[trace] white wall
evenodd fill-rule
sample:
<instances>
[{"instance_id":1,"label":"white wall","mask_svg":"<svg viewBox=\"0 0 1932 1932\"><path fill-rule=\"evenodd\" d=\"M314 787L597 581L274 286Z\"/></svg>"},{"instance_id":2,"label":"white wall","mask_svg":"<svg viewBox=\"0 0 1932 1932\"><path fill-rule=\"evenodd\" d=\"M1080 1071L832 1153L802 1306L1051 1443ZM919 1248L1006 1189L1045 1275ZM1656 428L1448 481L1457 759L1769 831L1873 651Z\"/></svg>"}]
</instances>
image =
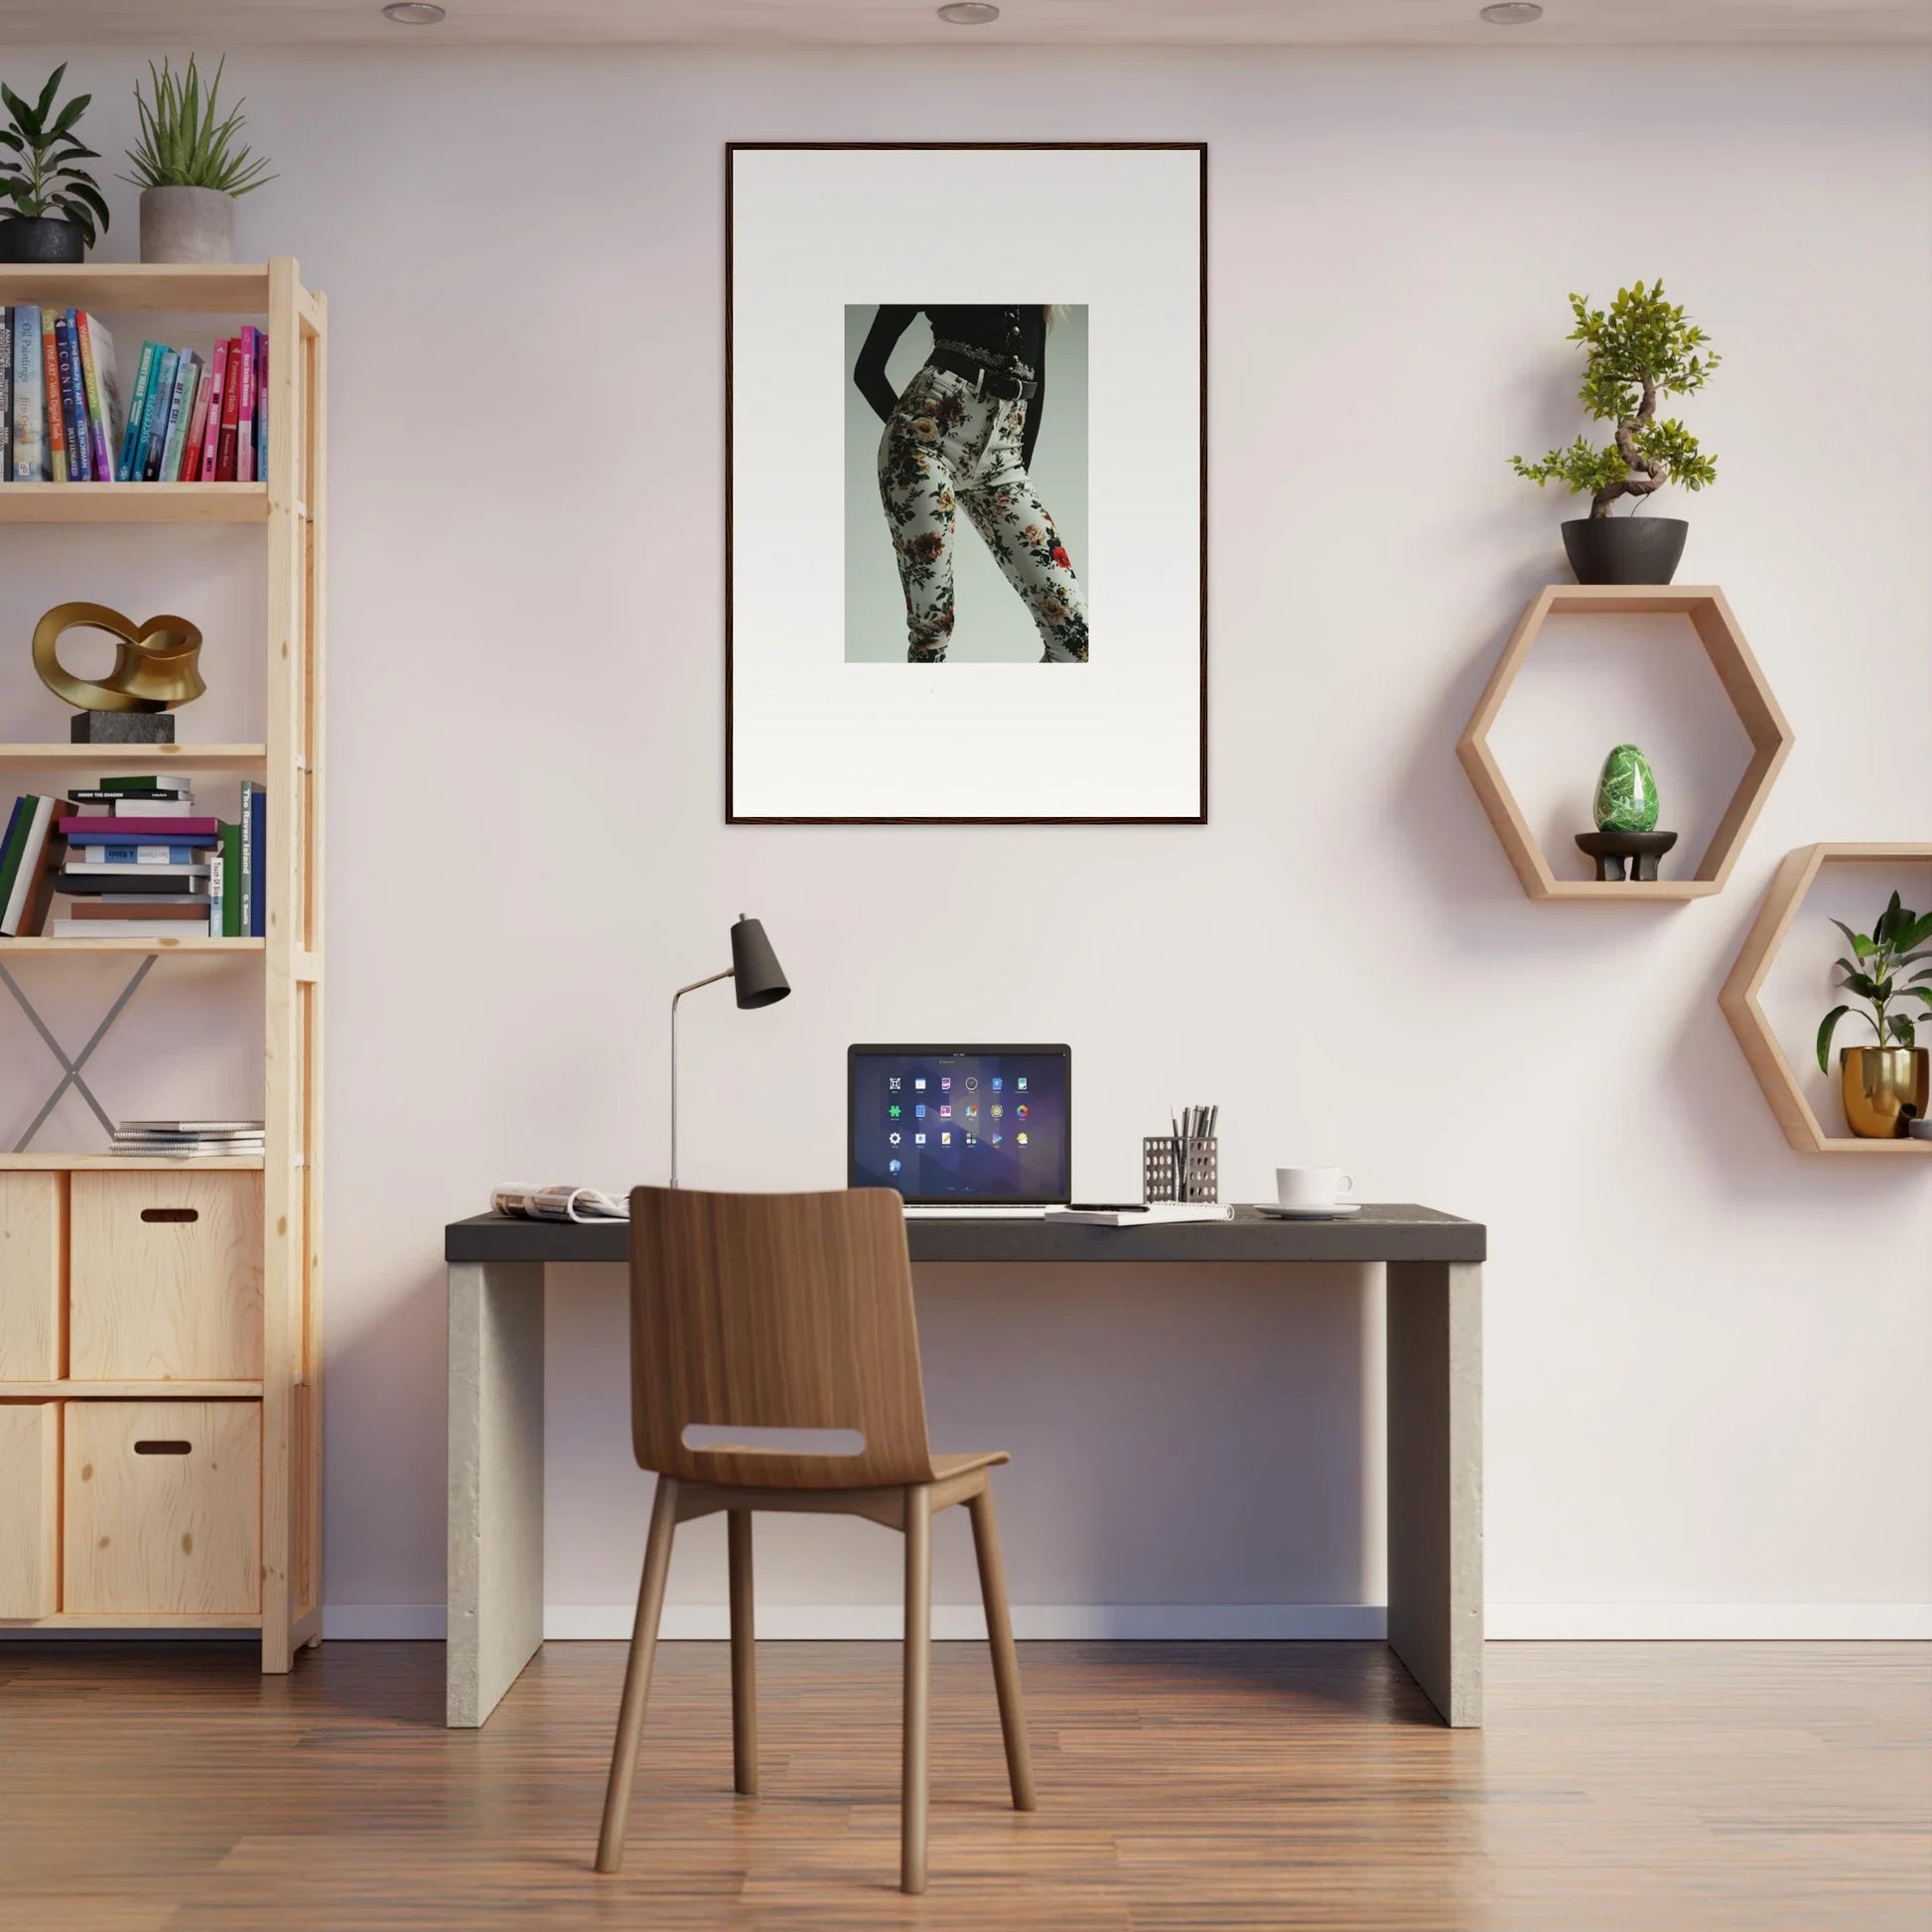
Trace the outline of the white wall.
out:
<instances>
[{"instance_id":1,"label":"white wall","mask_svg":"<svg viewBox=\"0 0 1932 1932\"><path fill-rule=\"evenodd\" d=\"M1895 1633L1932 1630L1932 1172L1802 1160L1785 1148L1714 1002L1779 855L1812 839L1932 835L1932 92L1921 53L1415 56L422 56L234 61L281 181L242 206L243 249L299 253L334 318L328 1555L332 1629L435 1628L443 1585L442 1221L478 1209L491 1180L661 1174L667 992L721 962L732 914L764 917L798 991L764 1015L698 1001L687 1015L686 1177L727 1186L827 1184L841 1173L841 1049L855 1036L1063 1036L1079 1054L1082 1190L1129 1187L1139 1134L1180 1100L1220 1101L1229 1191L1252 1198L1278 1161L1339 1161L1373 1197L1420 1199L1488 1221L1488 1587L1493 1633ZM731 137L1206 137L1212 145L1212 822L1205 830L728 829L721 823L722 144ZM1001 1494L1015 1590L1037 1628L1368 1628L1298 1607L1378 1601L1378 1295L1358 1276L957 1272L921 1289L936 1434L1016 1451ZM1685 413L1721 458L1682 575L1725 584L1798 733L1798 748L1725 896L1677 908L1535 905L1521 897L1451 748L1525 594L1557 569L1558 501L1510 479L1505 459L1573 433L1564 293L1659 273L1713 333L1726 366ZM617 1271L561 1281L552 1321L551 1592L558 1629L608 1629L634 1582L646 1490L628 1466ZM1667 661L1622 688L1553 651L1543 717L1573 716L1560 766L1534 769L1538 823L1578 824L1599 752L1622 736L1655 744L1688 822L1711 807L1690 759L1731 756L1721 713L1669 724ZM797 1627L867 1628L897 1590L892 1549L866 1530L773 1526L760 1547L763 1595ZM672 1581L679 1629L723 1599L722 1549L697 1531ZM1011 936L996 962L908 938L991 907ZM114 137L131 60L79 61ZM84 592L65 554L6 613ZM942 1535L941 1602L969 1601L968 1565ZM132 196L118 189L110 253L134 248ZM54 552L0 555L10 588Z\"/></svg>"}]
</instances>

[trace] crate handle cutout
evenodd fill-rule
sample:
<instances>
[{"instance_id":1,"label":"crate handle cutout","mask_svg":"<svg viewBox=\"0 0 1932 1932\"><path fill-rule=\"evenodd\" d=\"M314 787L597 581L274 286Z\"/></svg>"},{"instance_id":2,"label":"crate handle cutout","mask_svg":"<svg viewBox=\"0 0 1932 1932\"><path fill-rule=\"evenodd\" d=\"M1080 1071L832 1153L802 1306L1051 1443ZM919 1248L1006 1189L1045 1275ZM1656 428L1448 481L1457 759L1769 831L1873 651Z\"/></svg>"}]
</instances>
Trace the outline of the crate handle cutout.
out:
<instances>
[{"instance_id":1,"label":"crate handle cutout","mask_svg":"<svg viewBox=\"0 0 1932 1932\"><path fill-rule=\"evenodd\" d=\"M867 1445L863 1433L853 1429L773 1428L688 1423L681 1435L682 1446L693 1450L723 1449L741 1453L817 1455L850 1457L864 1453Z\"/></svg>"},{"instance_id":2,"label":"crate handle cutout","mask_svg":"<svg viewBox=\"0 0 1932 1932\"><path fill-rule=\"evenodd\" d=\"M188 1441L176 1439L145 1439L136 1441L133 1445L134 1453L144 1455L186 1455L192 1453L192 1446Z\"/></svg>"},{"instance_id":3,"label":"crate handle cutout","mask_svg":"<svg viewBox=\"0 0 1932 1932\"><path fill-rule=\"evenodd\" d=\"M199 1209L188 1207L149 1207L141 1210L140 1219L147 1223L193 1223L200 1219Z\"/></svg>"}]
</instances>

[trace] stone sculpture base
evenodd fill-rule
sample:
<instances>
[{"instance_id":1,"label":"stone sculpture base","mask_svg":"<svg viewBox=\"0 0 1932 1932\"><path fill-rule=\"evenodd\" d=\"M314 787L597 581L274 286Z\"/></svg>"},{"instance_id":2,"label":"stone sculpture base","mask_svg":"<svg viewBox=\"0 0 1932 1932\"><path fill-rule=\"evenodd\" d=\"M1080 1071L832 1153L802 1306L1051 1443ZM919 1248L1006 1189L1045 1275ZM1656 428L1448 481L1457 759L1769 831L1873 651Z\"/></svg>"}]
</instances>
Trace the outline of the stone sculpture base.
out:
<instances>
[{"instance_id":1,"label":"stone sculpture base","mask_svg":"<svg viewBox=\"0 0 1932 1932\"><path fill-rule=\"evenodd\" d=\"M1655 881L1658 877L1658 859L1677 843L1678 833L1661 831L1643 833L1604 831L1576 835L1577 847L1595 862L1597 882L1625 882L1627 861L1632 866L1627 878L1633 881Z\"/></svg>"},{"instance_id":2,"label":"stone sculpture base","mask_svg":"<svg viewBox=\"0 0 1932 1932\"><path fill-rule=\"evenodd\" d=\"M70 720L70 742L77 745L173 744L175 740L175 721L172 712L124 712L80 711Z\"/></svg>"}]
</instances>

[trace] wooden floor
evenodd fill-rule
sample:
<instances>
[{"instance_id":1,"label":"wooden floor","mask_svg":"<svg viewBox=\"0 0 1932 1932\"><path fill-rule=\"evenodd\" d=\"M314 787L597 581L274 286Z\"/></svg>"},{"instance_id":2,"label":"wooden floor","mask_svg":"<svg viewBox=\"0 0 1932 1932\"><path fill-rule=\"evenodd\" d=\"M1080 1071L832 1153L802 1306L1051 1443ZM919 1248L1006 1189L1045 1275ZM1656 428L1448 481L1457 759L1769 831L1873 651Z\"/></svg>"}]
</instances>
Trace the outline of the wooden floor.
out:
<instances>
[{"instance_id":1,"label":"wooden floor","mask_svg":"<svg viewBox=\"0 0 1932 1932\"><path fill-rule=\"evenodd\" d=\"M0 1929L17 1932L116 1932L603 1925L645 1928L972 1928L974 1932L1272 1928L1482 1928L1484 1932L1924 1932L1932 1922L1932 1645L1491 1645L1487 1729L1447 1731L1380 1645L1024 1645L1040 1812L1010 1812L985 1649L944 1643L934 1657L932 1890L920 1901L897 1893L897 1657L892 1646L771 1643L761 1649L761 1797L732 1796L726 1650L713 1644L662 1647L625 1872L601 1880L590 1869L623 1652L613 1644L554 1644L538 1657L483 1731L444 1730L440 1645L334 1644L302 1658L292 1678L261 1679L247 1648L0 1643Z\"/></svg>"}]
</instances>

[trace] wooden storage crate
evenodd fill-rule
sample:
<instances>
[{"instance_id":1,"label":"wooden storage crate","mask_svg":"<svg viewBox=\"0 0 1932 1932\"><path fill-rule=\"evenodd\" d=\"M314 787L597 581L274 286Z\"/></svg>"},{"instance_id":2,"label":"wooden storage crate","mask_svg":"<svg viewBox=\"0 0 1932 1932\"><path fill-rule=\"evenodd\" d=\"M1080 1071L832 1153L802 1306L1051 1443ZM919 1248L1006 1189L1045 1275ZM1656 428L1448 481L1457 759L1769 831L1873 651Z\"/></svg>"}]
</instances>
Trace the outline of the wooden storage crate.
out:
<instances>
[{"instance_id":1,"label":"wooden storage crate","mask_svg":"<svg viewBox=\"0 0 1932 1932\"><path fill-rule=\"evenodd\" d=\"M58 1610L59 1535L60 1403L0 1403L0 1619L45 1617Z\"/></svg>"},{"instance_id":2,"label":"wooden storage crate","mask_svg":"<svg viewBox=\"0 0 1932 1932\"><path fill-rule=\"evenodd\" d=\"M67 1175L45 1172L0 1172L0 1380L54 1380L63 1373L64 1281L67 1253Z\"/></svg>"},{"instance_id":3,"label":"wooden storage crate","mask_svg":"<svg viewBox=\"0 0 1932 1932\"><path fill-rule=\"evenodd\" d=\"M200 1402L73 1401L65 1405L64 1610L68 1613L251 1613L261 1609L261 1408L255 1401Z\"/></svg>"},{"instance_id":4,"label":"wooden storage crate","mask_svg":"<svg viewBox=\"0 0 1932 1932\"><path fill-rule=\"evenodd\" d=\"M71 1174L69 1292L69 1379L124 1381L258 1379L263 1375L262 1176L254 1172L81 1172Z\"/></svg>"}]
</instances>

